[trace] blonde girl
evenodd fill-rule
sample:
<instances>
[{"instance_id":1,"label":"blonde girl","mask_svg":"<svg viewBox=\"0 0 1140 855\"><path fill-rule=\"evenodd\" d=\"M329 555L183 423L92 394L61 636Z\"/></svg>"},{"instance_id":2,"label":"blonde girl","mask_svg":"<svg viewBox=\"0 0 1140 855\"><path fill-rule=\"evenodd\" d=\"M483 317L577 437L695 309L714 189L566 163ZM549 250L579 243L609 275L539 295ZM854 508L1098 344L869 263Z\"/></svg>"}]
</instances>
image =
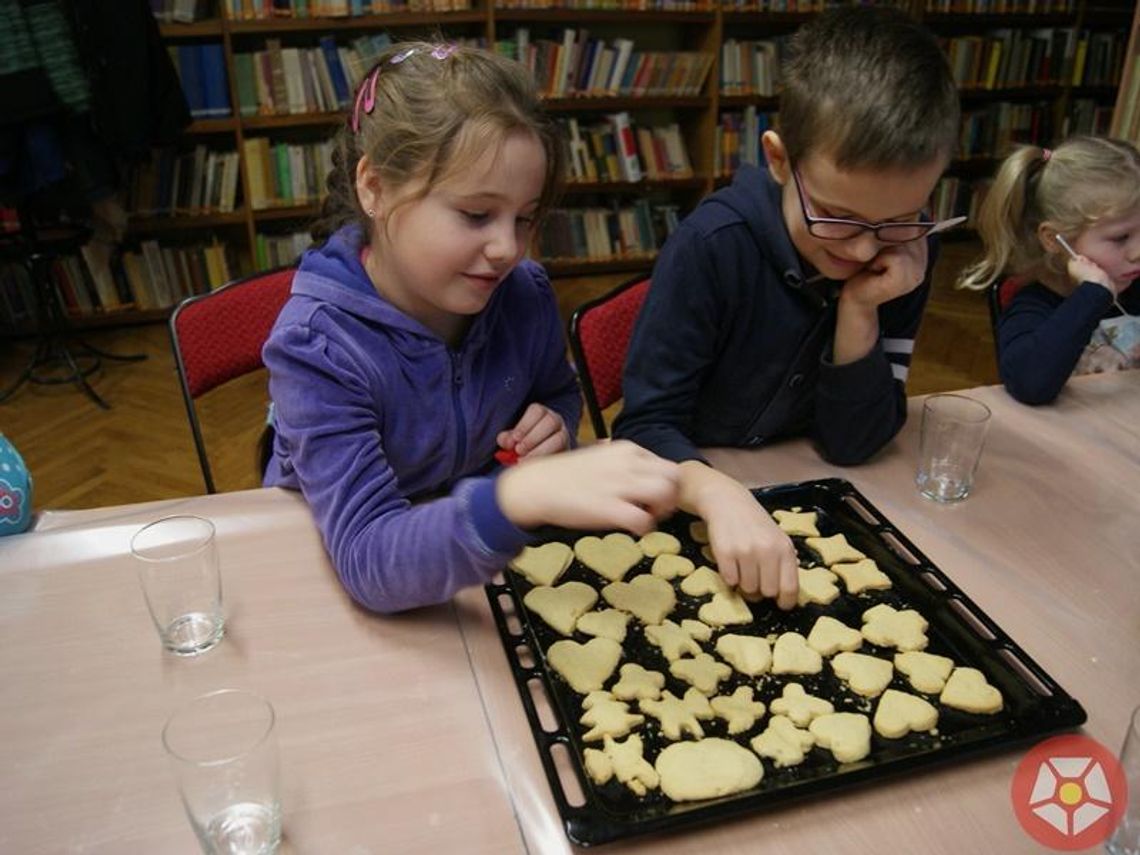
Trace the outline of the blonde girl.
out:
<instances>
[{"instance_id":1,"label":"blonde girl","mask_svg":"<svg viewBox=\"0 0 1140 855\"><path fill-rule=\"evenodd\" d=\"M460 587L486 582L531 538L527 530L543 524L645 531L676 504L676 467L626 442L561 454L573 444L581 407L576 379L568 363L556 300L543 269L523 257L537 223L555 196L562 144L539 104L533 83L523 66L488 52L441 43L402 43L385 52L363 81L337 146L319 247L304 254L287 303L265 347L276 433L264 484L300 490L310 505L342 584L357 602L376 611L391 612L448 600ZM520 460L503 472L492 457L505 452Z\"/></svg>"},{"instance_id":2,"label":"blonde girl","mask_svg":"<svg viewBox=\"0 0 1140 855\"><path fill-rule=\"evenodd\" d=\"M1140 320L1129 316L1140 314L1140 289L1133 284L1140 275L1140 153L1128 142L1078 135L1051 150L1035 146L1020 147L1004 161L981 208L978 227L985 249L984 257L963 272L958 286L976 289L997 287L999 278L1014 277L1021 285L999 313L997 337L1000 376L1008 392L1023 403L1041 404L1053 401L1072 374L1140 366Z\"/></svg>"}]
</instances>

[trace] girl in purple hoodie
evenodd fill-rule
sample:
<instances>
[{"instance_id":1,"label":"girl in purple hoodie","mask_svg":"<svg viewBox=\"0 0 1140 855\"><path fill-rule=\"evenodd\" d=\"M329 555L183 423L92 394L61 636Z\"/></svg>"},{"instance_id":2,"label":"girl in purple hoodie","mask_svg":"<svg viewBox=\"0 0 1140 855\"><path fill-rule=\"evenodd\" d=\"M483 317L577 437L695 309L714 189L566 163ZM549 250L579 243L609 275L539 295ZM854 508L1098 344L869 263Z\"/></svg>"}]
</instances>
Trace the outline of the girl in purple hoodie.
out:
<instances>
[{"instance_id":1,"label":"girl in purple hoodie","mask_svg":"<svg viewBox=\"0 0 1140 855\"><path fill-rule=\"evenodd\" d=\"M552 203L561 166L561 145L555 126L542 112L532 79L521 65L488 52L445 44L401 43L384 52L358 89L350 121L336 142L319 247L304 253L288 300L264 349L277 433L264 483L303 491L343 585L357 602L375 611L390 612L446 601L461 587L485 582L531 539L526 530L542 525L647 531L677 504L677 467L627 442L615 442L558 455L573 446L581 407L576 378L567 360L557 302L543 269L523 256L537 223ZM493 459L496 454L517 457L519 464L501 471Z\"/></svg>"}]
</instances>

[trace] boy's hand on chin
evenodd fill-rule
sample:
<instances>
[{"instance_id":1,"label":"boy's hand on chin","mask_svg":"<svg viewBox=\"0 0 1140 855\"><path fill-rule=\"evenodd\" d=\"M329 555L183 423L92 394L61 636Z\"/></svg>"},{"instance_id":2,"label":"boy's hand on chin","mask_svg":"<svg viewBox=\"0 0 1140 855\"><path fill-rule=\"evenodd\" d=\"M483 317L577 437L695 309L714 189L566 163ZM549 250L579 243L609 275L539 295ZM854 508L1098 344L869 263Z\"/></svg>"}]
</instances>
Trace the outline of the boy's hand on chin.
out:
<instances>
[{"instance_id":1,"label":"boy's hand on chin","mask_svg":"<svg viewBox=\"0 0 1140 855\"><path fill-rule=\"evenodd\" d=\"M840 293L840 299L854 301L869 308L875 307L911 292L921 284L925 275L928 257L927 241L921 239L906 243L886 246L858 273L846 281Z\"/></svg>"}]
</instances>

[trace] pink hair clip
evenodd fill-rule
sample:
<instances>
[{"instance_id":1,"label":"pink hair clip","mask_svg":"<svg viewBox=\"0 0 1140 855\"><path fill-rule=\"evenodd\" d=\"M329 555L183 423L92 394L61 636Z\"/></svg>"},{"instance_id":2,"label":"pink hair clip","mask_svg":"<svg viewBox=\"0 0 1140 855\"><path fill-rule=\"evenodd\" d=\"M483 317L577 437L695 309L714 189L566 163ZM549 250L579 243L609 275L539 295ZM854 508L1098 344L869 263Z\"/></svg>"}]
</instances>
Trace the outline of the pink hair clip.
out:
<instances>
[{"instance_id":1,"label":"pink hair clip","mask_svg":"<svg viewBox=\"0 0 1140 855\"><path fill-rule=\"evenodd\" d=\"M353 133L359 133L362 114L371 114L375 106L375 97L377 80L384 64L377 64L362 83L356 97L350 123ZM444 60L451 56L459 47L456 43L439 44L432 50L430 55L437 60ZM387 61L387 65L397 65L402 63L418 51L418 47L411 47L397 53Z\"/></svg>"},{"instance_id":2,"label":"pink hair clip","mask_svg":"<svg viewBox=\"0 0 1140 855\"><path fill-rule=\"evenodd\" d=\"M350 123L353 133L359 133L362 107L364 114L371 114L375 105L375 94L377 81L381 68L378 64L362 83L357 93Z\"/></svg>"}]
</instances>

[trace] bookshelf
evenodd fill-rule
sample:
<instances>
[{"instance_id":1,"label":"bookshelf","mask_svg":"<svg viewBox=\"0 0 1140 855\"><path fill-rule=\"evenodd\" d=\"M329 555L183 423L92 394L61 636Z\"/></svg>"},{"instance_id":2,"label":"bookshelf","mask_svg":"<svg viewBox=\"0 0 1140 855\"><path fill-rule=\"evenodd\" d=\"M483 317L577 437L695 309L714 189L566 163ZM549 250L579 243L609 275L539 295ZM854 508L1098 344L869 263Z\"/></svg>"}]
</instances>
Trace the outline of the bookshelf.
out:
<instances>
[{"instance_id":1,"label":"bookshelf","mask_svg":"<svg viewBox=\"0 0 1140 855\"><path fill-rule=\"evenodd\" d=\"M182 154L223 163L225 153L236 153L237 175L228 175L232 190L219 205L213 184L181 203L148 206L130 217L130 241L204 245L223 253L228 276L287 262L302 244L323 183L321 146L343 120L343 110L319 95L321 51L334 47L352 88L351 65L369 66L367 40L386 35L394 40L439 35L505 52L533 64L552 114L583 135L583 158L592 157L598 174L574 176L548 228L564 228L563 234L538 240L531 252L556 276L648 270L669 228L704 196L728 182L738 163L757 160L759 133L777 122L778 67L783 42L824 5L824 0L798 2L799 11L774 11L775 5L796 8L798 0L642 0L641 5L672 6L654 9L612 8L622 0L576 0L610 8L522 8L526 0L417 0L449 6L442 12L384 0L391 11L380 14L317 16L311 12L374 6L362 0L214 0L213 15L190 23L162 22L162 38L176 57L192 57L203 45L220 46L225 89L197 105ZM1107 132L1124 55L1129 55L1127 84L1140 89L1133 4L1127 0L898 0L944 42L959 81L964 117L961 147L934 198L937 216L975 211L988 177L1010 145L1023 142L1051 143L1074 130ZM272 63L308 64L311 87L273 90L273 81L249 76L267 52ZM660 86L640 86L613 73L626 40L634 57L652 54L648 71L661 70ZM603 168L619 137L615 116L629 124L640 169L632 173ZM571 57L563 83L543 79L540 70L562 49ZM650 153L655 135L684 151L683 165L663 146ZM232 17L226 8L277 10L260 17ZM307 17L280 14L296 6L307 9ZM609 253L596 255L597 245L608 240ZM1128 106L1122 87L1117 116Z\"/></svg>"},{"instance_id":2,"label":"bookshelf","mask_svg":"<svg viewBox=\"0 0 1140 855\"><path fill-rule=\"evenodd\" d=\"M1126 139L1140 147L1140 6L1136 6L1133 11L1127 48L1125 54L1123 75L1117 92L1112 124L1112 136Z\"/></svg>"}]
</instances>

